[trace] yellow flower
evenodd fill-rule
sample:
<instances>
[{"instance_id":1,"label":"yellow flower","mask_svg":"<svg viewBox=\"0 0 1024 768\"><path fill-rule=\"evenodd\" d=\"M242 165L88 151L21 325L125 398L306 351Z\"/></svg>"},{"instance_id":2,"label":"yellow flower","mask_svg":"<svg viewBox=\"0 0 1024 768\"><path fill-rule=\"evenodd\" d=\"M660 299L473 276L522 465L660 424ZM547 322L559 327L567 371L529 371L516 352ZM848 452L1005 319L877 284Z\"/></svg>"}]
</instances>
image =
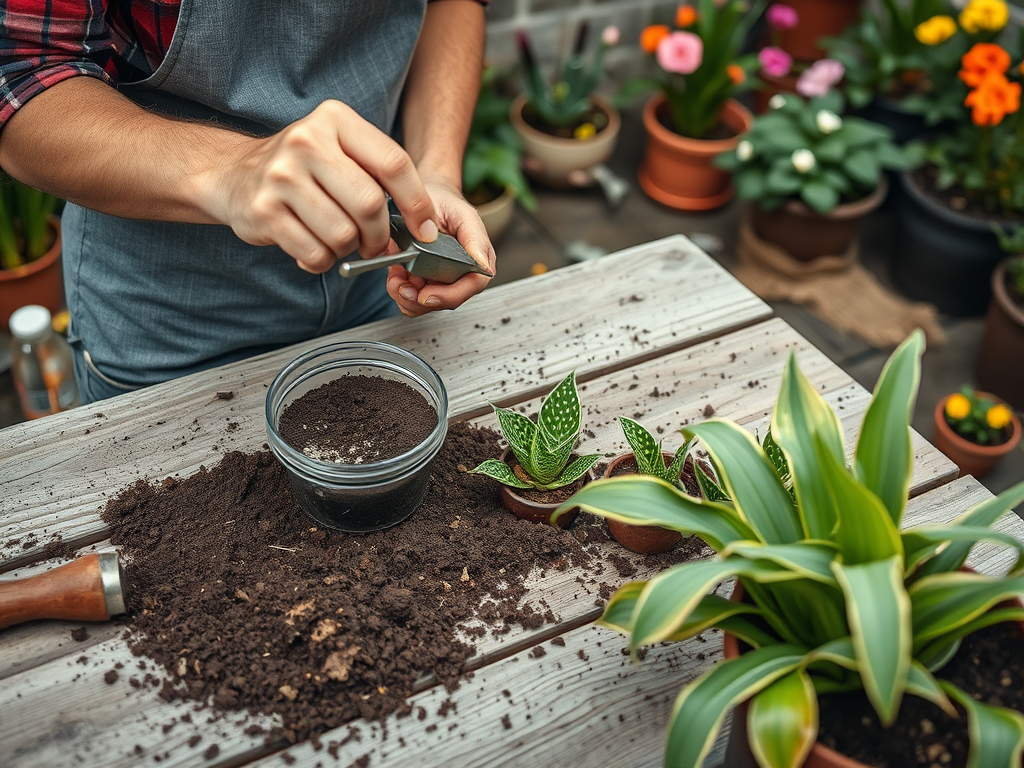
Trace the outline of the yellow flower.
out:
<instances>
[{"instance_id":1,"label":"yellow flower","mask_svg":"<svg viewBox=\"0 0 1024 768\"><path fill-rule=\"evenodd\" d=\"M971 34L975 34L985 31L999 31L1007 25L1009 15L1006 3L1001 0L971 0L961 13L959 17L960 24L964 30Z\"/></svg>"},{"instance_id":2,"label":"yellow flower","mask_svg":"<svg viewBox=\"0 0 1024 768\"><path fill-rule=\"evenodd\" d=\"M962 394L957 393L949 396L946 402L945 409L946 416L953 420L959 420L968 416L971 411L971 404L969 399Z\"/></svg>"},{"instance_id":3,"label":"yellow flower","mask_svg":"<svg viewBox=\"0 0 1024 768\"><path fill-rule=\"evenodd\" d=\"M932 46L940 44L948 40L957 30L955 19L947 15L936 15L921 23L915 28L915 37L923 44Z\"/></svg>"},{"instance_id":4,"label":"yellow flower","mask_svg":"<svg viewBox=\"0 0 1024 768\"><path fill-rule=\"evenodd\" d=\"M1001 430L1012 421L1012 416L1011 411L1004 405L1000 404L996 404L989 409L986 414L986 420L988 424L992 429Z\"/></svg>"},{"instance_id":5,"label":"yellow flower","mask_svg":"<svg viewBox=\"0 0 1024 768\"><path fill-rule=\"evenodd\" d=\"M540 275L544 274L548 271L548 267L544 263L538 262L532 265L530 270L532 275Z\"/></svg>"},{"instance_id":6,"label":"yellow flower","mask_svg":"<svg viewBox=\"0 0 1024 768\"><path fill-rule=\"evenodd\" d=\"M594 124L590 122L586 122L575 129L573 134L575 139L582 141L592 138L597 132Z\"/></svg>"}]
</instances>

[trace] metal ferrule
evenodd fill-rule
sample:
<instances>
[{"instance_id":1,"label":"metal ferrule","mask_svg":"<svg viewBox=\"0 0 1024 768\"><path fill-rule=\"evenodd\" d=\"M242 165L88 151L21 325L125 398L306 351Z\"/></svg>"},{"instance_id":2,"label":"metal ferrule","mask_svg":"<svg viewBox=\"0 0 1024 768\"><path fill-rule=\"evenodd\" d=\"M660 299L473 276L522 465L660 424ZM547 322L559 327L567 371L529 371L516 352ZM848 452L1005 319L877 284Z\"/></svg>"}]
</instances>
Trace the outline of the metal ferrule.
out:
<instances>
[{"instance_id":1,"label":"metal ferrule","mask_svg":"<svg viewBox=\"0 0 1024 768\"><path fill-rule=\"evenodd\" d=\"M114 615L125 613L126 609L122 587L122 578L118 555L116 552L105 552L99 554L100 573L106 607L109 614Z\"/></svg>"}]
</instances>

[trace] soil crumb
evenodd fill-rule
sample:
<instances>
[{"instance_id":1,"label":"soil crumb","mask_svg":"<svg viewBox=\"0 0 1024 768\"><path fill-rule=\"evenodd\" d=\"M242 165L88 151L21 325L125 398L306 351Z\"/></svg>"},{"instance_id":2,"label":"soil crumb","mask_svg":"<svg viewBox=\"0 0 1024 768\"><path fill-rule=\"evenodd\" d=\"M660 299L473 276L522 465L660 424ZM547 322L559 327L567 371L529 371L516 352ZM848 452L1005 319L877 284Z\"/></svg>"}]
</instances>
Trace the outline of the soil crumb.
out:
<instances>
[{"instance_id":1,"label":"soil crumb","mask_svg":"<svg viewBox=\"0 0 1024 768\"><path fill-rule=\"evenodd\" d=\"M71 630L71 639L77 642L83 642L88 639L89 635L87 628L84 626Z\"/></svg>"}]
</instances>

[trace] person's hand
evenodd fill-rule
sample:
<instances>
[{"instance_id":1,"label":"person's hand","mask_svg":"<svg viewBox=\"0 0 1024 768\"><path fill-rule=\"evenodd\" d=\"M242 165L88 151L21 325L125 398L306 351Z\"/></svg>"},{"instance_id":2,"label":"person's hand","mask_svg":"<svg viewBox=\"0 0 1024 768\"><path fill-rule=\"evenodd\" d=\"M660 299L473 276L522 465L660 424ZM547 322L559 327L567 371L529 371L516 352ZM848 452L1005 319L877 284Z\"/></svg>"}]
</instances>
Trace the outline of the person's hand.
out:
<instances>
[{"instance_id":1,"label":"person's hand","mask_svg":"<svg viewBox=\"0 0 1024 768\"><path fill-rule=\"evenodd\" d=\"M454 309L485 288L491 278L481 274L469 273L450 285L431 281L409 274L404 267L397 265L389 268L387 290L405 316L419 316L435 310ZM479 215L474 207L467 202L456 187L447 181L427 177L425 186L433 201L441 230L453 236L480 265L495 274L495 253Z\"/></svg>"},{"instance_id":2,"label":"person's hand","mask_svg":"<svg viewBox=\"0 0 1024 768\"><path fill-rule=\"evenodd\" d=\"M245 139L228 152L215 177L211 206L215 217L230 226L243 241L256 245L277 244L305 270L315 274L326 272L340 259L357 250L365 259L385 252L391 241L385 190L390 193L411 233L425 243L436 239L439 221L434 205L411 159L402 147L340 101L326 101L308 115L266 139Z\"/></svg>"}]
</instances>

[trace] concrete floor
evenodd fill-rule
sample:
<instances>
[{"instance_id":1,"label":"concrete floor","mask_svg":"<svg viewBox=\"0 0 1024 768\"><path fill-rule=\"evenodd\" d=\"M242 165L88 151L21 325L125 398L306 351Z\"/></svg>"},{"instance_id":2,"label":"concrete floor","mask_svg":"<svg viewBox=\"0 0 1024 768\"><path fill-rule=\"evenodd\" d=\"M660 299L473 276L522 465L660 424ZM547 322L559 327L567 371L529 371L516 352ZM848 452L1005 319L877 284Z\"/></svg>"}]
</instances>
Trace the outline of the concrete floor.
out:
<instances>
[{"instance_id":1,"label":"concrete floor","mask_svg":"<svg viewBox=\"0 0 1024 768\"><path fill-rule=\"evenodd\" d=\"M598 188L566 191L536 190L540 206L534 214L518 208L511 227L495 245L500 262L496 285L529 276L535 264L554 269L571 264L567 254L584 243L610 252L682 232L710 251L705 242L720 243L721 248L711 254L729 269L735 265L735 241L742 204L736 202L706 214L685 214L665 208L647 198L634 184L643 149L643 132L638 108L624 113L620 142L608 166L633 185L629 195L615 211L610 208ZM942 318L949 340L945 347L928 349L924 356L922 382L912 425L927 438L932 432L932 413L938 400L965 383L973 383L974 356L982 330L982 319ZM773 303L776 312L860 383L871 391L888 355L825 325L800 307L785 303ZM862 262L888 285L886 261L893 227L892 216L884 211L874 215L866 227L862 241ZM1024 478L1024 449L1019 448L981 482L997 493ZM9 371L0 375L0 428L22 420ZM679 286L681 300L697 299L686 295L686 285Z\"/></svg>"}]
</instances>

